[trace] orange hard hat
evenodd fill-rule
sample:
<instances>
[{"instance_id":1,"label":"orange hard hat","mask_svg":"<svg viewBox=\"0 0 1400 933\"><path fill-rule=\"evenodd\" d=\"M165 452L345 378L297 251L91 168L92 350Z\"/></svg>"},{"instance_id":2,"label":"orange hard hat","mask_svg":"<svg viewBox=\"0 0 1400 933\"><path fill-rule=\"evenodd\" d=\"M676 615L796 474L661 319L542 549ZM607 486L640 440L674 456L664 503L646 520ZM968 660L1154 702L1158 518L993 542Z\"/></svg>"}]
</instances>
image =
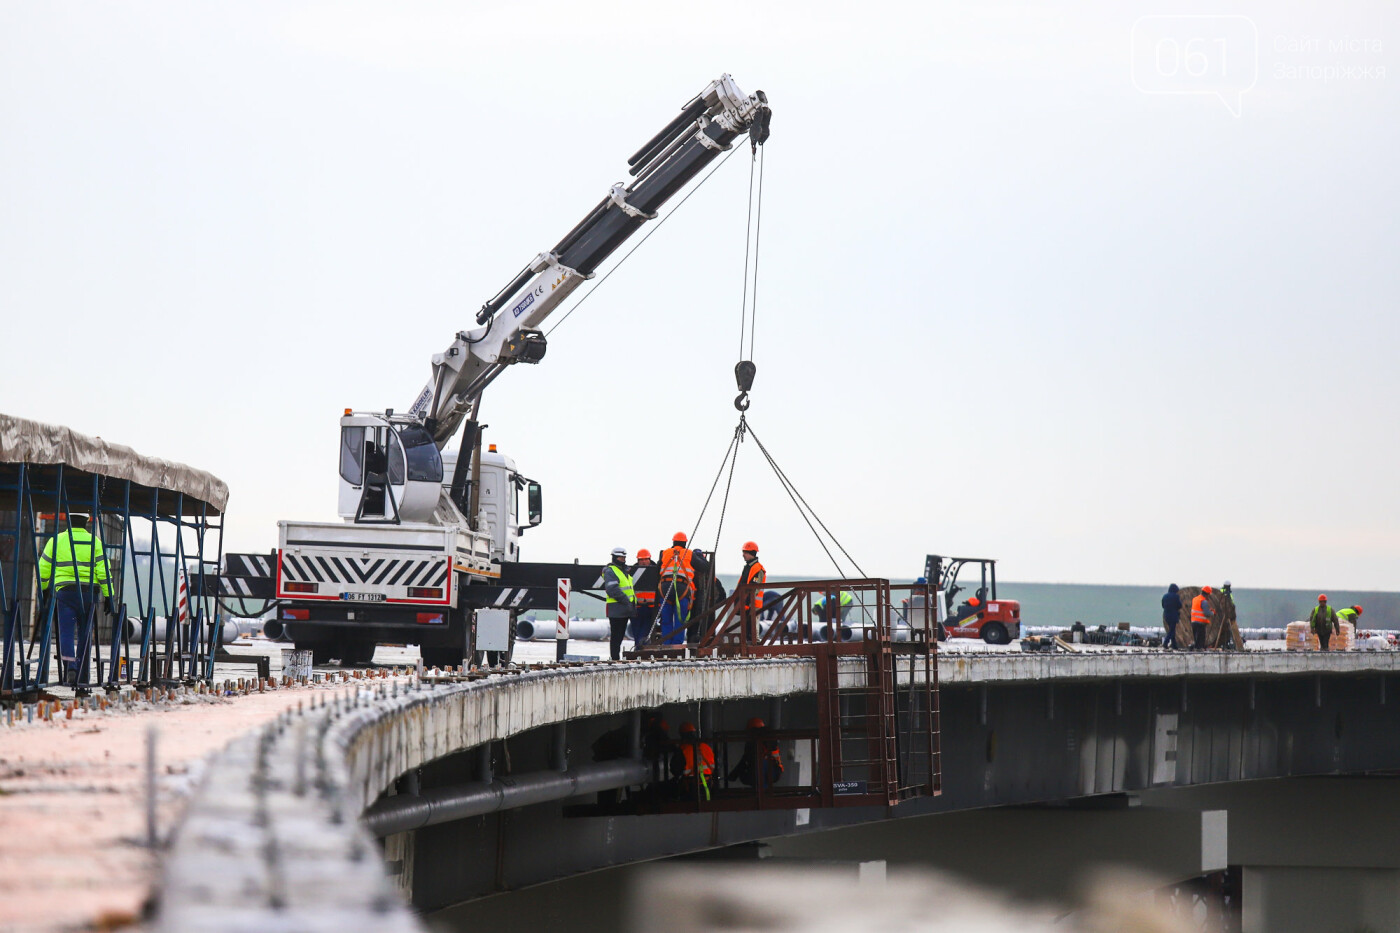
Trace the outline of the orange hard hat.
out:
<instances>
[{"instance_id":1,"label":"orange hard hat","mask_svg":"<svg viewBox=\"0 0 1400 933\"><path fill-rule=\"evenodd\" d=\"M1202 593L1207 595L1212 593L1212 588L1209 586L1204 586L1201 590Z\"/></svg>"},{"instance_id":2,"label":"orange hard hat","mask_svg":"<svg viewBox=\"0 0 1400 933\"><path fill-rule=\"evenodd\" d=\"M980 606L981 601L978 597L974 596L968 600L968 605L975 608Z\"/></svg>"},{"instance_id":3,"label":"orange hard hat","mask_svg":"<svg viewBox=\"0 0 1400 933\"><path fill-rule=\"evenodd\" d=\"M692 734L696 732L696 728L694 723L688 721L682 723L679 730L681 734Z\"/></svg>"},{"instance_id":4,"label":"orange hard hat","mask_svg":"<svg viewBox=\"0 0 1400 933\"><path fill-rule=\"evenodd\" d=\"M751 540L744 543L742 547L742 551L749 551L757 553L759 549L757 543Z\"/></svg>"},{"instance_id":5,"label":"orange hard hat","mask_svg":"<svg viewBox=\"0 0 1400 933\"><path fill-rule=\"evenodd\" d=\"M664 717L658 717L655 722L655 728L656 728L663 732L669 732L669 724Z\"/></svg>"},{"instance_id":6,"label":"orange hard hat","mask_svg":"<svg viewBox=\"0 0 1400 933\"><path fill-rule=\"evenodd\" d=\"M674 543L679 542L684 543L688 541L688 535L683 531L678 531L673 536L672 542Z\"/></svg>"},{"instance_id":7,"label":"orange hard hat","mask_svg":"<svg viewBox=\"0 0 1400 933\"><path fill-rule=\"evenodd\" d=\"M1317 597L1319 602L1326 602L1328 598L1325 594L1321 594Z\"/></svg>"},{"instance_id":8,"label":"orange hard hat","mask_svg":"<svg viewBox=\"0 0 1400 933\"><path fill-rule=\"evenodd\" d=\"M651 559L652 555L648 549L639 549L636 554L637 560L647 559Z\"/></svg>"},{"instance_id":9,"label":"orange hard hat","mask_svg":"<svg viewBox=\"0 0 1400 933\"><path fill-rule=\"evenodd\" d=\"M1358 615L1363 614L1363 608L1359 605L1355 605L1351 607Z\"/></svg>"},{"instance_id":10,"label":"orange hard hat","mask_svg":"<svg viewBox=\"0 0 1400 933\"><path fill-rule=\"evenodd\" d=\"M763 719L758 717L748 719L747 728L752 729L760 729L765 728L766 725Z\"/></svg>"}]
</instances>

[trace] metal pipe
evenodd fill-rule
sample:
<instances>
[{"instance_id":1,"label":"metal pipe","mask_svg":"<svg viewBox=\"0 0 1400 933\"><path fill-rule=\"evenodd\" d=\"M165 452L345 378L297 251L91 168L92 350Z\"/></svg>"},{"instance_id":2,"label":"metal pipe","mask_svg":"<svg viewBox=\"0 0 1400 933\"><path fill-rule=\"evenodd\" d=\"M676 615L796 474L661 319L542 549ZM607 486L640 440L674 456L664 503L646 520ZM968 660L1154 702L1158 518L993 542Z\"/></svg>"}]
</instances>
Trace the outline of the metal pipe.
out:
<instances>
[{"instance_id":1,"label":"metal pipe","mask_svg":"<svg viewBox=\"0 0 1400 933\"><path fill-rule=\"evenodd\" d=\"M225 621L221 623L220 634L220 644L230 644L240 637L240 626L232 621ZM155 617L152 626L153 642L165 642L167 633L167 621L165 617ZM129 618L127 622L133 640L141 640L143 636L144 625L143 620L136 618Z\"/></svg>"},{"instance_id":2,"label":"metal pipe","mask_svg":"<svg viewBox=\"0 0 1400 933\"><path fill-rule=\"evenodd\" d=\"M593 619L574 619L569 622L568 631L569 639L597 641L606 641L610 636L610 626L607 620ZM517 638L525 640L555 640L555 622L553 618L547 619L519 619L516 625Z\"/></svg>"},{"instance_id":3,"label":"metal pipe","mask_svg":"<svg viewBox=\"0 0 1400 933\"><path fill-rule=\"evenodd\" d=\"M563 773L551 771L536 772L489 783L476 782L428 790L415 797L399 796L383 799L369 808L362 817L366 826L377 838L481 815L641 784L650 779L649 763L641 760L623 759L591 764Z\"/></svg>"}]
</instances>

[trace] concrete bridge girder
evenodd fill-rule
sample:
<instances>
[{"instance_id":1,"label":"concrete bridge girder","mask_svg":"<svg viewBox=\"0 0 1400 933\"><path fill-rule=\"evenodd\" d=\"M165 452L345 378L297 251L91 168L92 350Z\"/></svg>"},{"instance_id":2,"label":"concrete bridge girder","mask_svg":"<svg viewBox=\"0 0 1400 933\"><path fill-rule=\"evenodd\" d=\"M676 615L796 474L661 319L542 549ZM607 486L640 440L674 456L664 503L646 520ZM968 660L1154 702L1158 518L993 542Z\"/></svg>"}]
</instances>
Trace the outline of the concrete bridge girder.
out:
<instances>
[{"instance_id":1,"label":"concrete bridge girder","mask_svg":"<svg viewBox=\"0 0 1400 933\"><path fill-rule=\"evenodd\" d=\"M1400 715L1384 698L1383 680L1400 662L1394 654L1338 658L1133 656L1119 666L1069 657L944 661L943 684L944 797L901 805L900 816L1250 778L1400 768ZM245 793L255 757L244 739L231 746L227 781L201 790L189 812L200 827L185 835L169 865L201 865L201 870L170 870L170 904L181 903L181 892L204 891L220 870L206 858L242 819L258 834L269 819L314 822L320 842L298 851L299 870L319 878L317 860L331 859L332 838L345 850L374 844L353 818L404 774L457 753L511 736L515 753L550 761L553 722L570 721L601 729L599 718L638 709L723 700L767 704L772 697L789 697L788 712L800 712L815 687L812 664L797 659L604 665L532 673L420 690L359 705L330 720L316 755L326 762L321 805L286 797L291 772L262 785L263 803ZM423 831L397 862L412 865L415 879L440 886L429 899L441 903L504 886L534 883L597 867L759 838L809 832L886 819L884 810L813 811L806 826L787 813L564 820L558 804L546 804ZM454 851L429 842L438 830L453 837L458 851L478 850L479 877L451 868ZM298 753L273 741L272 768L281 774ZM249 910L277 896L271 888L239 900ZM326 887L312 882L301 889L307 904ZM313 835L301 826L291 836ZM421 857L430 850L447 859Z\"/></svg>"}]
</instances>

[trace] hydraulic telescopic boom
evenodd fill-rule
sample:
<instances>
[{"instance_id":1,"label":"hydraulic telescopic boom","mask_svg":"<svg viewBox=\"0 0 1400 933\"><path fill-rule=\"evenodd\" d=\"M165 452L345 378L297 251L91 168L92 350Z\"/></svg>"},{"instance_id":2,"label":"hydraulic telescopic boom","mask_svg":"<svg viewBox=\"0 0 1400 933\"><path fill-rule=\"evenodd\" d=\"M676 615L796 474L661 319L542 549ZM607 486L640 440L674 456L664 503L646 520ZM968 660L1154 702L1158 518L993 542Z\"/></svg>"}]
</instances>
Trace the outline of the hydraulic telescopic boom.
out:
<instances>
[{"instance_id":1,"label":"hydraulic telescopic boom","mask_svg":"<svg viewBox=\"0 0 1400 933\"><path fill-rule=\"evenodd\" d=\"M598 266L649 220L654 219L662 205L746 132L756 148L768 139L771 114L764 91L746 97L729 75L725 73L684 106L679 114L628 160L632 182L614 185L607 196L551 250L540 254L478 312L476 328L459 332L449 347L432 358L432 376L410 408L410 414L420 419L440 449L451 439L483 391L510 363L536 363L544 356L546 345L538 326L583 282L593 277Z\"/></svg>"}]
</instances>

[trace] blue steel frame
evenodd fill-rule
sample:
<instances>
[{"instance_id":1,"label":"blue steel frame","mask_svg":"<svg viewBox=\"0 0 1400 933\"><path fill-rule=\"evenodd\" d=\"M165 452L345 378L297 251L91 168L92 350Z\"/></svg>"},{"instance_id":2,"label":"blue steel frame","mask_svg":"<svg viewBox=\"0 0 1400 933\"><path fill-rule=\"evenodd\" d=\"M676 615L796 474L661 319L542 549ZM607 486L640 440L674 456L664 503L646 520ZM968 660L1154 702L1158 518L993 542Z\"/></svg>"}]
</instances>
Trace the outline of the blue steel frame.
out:
<instances>
[{"instance_id":1,"label":"blue steel frame","mask_svg":"<svg viewBox=\"0 0 1400 933\"><path fill-rule=\"evenodd\" d=\"M94 602L77 633L77 653L88 683L110 687L212 679L222 622L214 596L217 569L222 559L223 515L207 503L178 493L65 466L21 463L0 463L0 509L14 512L14 520L0 529L0 559L0 615L4 629L3 657L0 661L0 696L33 695L55 683L51 675L57 619L53 590L41 591L34 568L50 536L39 532L40 516L53 514L55 531L65 527L58 517L74 511L90 514L89 529L103 546L112 598L117 608L108 645L96 645L98 601ZM178 604L179 567L185 567L190 620L184 625L166 624L162 643L154 643L156 618L172 616ZM23 594L27 588L34 594L38 610L33 637L26 638ZM137 535L137 522L145 525L149 533L144 550ZM134 620L141 622L141 639L133 644ZM120 531L114 540L108 533L114 524Z\"/></svg>"}]
</instances>

